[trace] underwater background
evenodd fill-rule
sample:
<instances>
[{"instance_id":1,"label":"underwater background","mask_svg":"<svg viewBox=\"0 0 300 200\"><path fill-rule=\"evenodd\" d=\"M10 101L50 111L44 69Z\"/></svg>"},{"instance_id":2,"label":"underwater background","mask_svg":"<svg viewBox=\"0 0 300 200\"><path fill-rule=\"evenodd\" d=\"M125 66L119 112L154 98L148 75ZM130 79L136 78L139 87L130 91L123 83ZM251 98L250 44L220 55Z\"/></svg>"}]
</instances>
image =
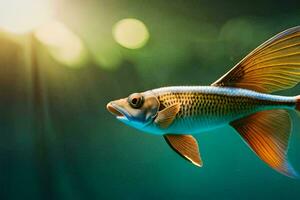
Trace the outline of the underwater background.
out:
<instances>
[{"instance_id":1,"label":"underwater background","mask_svg":"<svg viewBox=\"0 0 300 200\"><path fill-rule=\"evenodd\" d=\"M252 152L233 129L229 126L197 135L204 166L200 168L195 167L173 152L162 137L146 134L121 124L106 110L105 105L111 100L124 97L134 92L143 91L158 87L176 85L209 85L231 68L249 52L272 36L286 29L300 24L300 1L277 1L265 0L261 1L215 0L163 0L57 0L46 3L55 19L31 30L21 29L23 25L41 17L33 15L28 19L33 12L22 15L27 6L40 11L39 5L46 0L14 0L5 2L1 0L0 7L0 190L0 199L177 199L300 199L300 181L283 176L267 166ZM290 141L289 157L296 170L300 171L300 117L294 114L293 134ZM300 86L280 93L286 95L300 95Z\"/></svg>"}]
</instances>

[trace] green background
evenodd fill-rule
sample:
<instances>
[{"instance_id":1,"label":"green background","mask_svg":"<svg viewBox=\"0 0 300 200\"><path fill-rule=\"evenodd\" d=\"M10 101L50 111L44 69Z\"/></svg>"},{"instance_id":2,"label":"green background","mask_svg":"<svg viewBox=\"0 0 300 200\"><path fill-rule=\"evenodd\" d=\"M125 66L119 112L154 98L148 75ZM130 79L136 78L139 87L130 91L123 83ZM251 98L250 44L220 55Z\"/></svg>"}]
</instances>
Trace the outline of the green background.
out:
<instances>
[{"instance_id":1,"label":"green background","mask_svg":"<svg viewBox=\"0 0 300 200\"><path fill-rule=\"evenodd\" d=\"M117 121L105 108L107 102L133 93L163 86L178 85L208 85L217 79L254 48L275 34L286 29L300 24L300 3L296 1L286 1L188 0L176 0L170 1L148 0L55 0L56 17L64 23L82 39L89 53L89 60L83 67L74 69L58 63L50 56L42 45L35 41L36 59L40 77L37 89L32 86L33 78L28 69L32 66L27 64L26 48L11 38L10 34L2 31L0 35L0 199L273 199L300 199L300 181L285 177L269 168L252 153L232 128L226 127L197 135L204 164L203 168L197 168L185 161L171 150L162 137L145 134L124 125ZM120 46L113 40L112 29L115 23L124 18L134 17L144 22L150 33L149 41L142 49L130 50ZM299 118L295 115L293 135L291 139L289 155L292 164L300 172L300 135ZM300 94L300 86L280 94L291 95Z\"/></svg>"}]
</instances>

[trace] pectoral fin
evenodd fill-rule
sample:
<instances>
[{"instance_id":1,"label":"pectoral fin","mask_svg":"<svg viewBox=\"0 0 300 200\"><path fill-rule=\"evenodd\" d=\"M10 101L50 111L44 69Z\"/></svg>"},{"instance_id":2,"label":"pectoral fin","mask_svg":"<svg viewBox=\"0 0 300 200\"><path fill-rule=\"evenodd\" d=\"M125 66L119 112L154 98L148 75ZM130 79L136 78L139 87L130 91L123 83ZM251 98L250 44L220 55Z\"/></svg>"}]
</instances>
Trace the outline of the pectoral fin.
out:
<instances>
[{"instance_id":1,"label":"pectoral fin","mask_svg":"<svg viewBox=\"0 0 300 200\"><path fill-rule=\"evenodd\" d=\"M166 128L171 125L180 109L180 105L181 104L177 103L163 109L164 110L159 111L155 120L154 121L158 126L162 128Z\"/></svg>"},{"instance_id":2,"label":"pectoral fin","mask_svg":"<svg viewBox=\"0 0 300 200\"><path fill-rule=\"evenodd\" d=\"M202 167L203 164L201 159L200 154L198 147L198 144L196 140L193 136L189 135L178 135L166 134L168 135L164 135L164 137L166 141L175 152L176 152L185 159L189 161L195 165L199 167Z\"/></svg>"},{"instance_id":3,"label":"pectoral fin","mask_svg":"<svg viewBox=\"0 0 300 200\"><path fill-rule=\"evenodd\" d=\"M291 177L296 177L298 176L296 172L292 167L288 161L287 155L289 136L290 136L291 126L290 118L288 112L284 110L270 110L256 113L244 118L235 121L230 123L239 133L253 151L265 162L271 167L276 170L285 175Z\"/></svg>"}]
</instances>

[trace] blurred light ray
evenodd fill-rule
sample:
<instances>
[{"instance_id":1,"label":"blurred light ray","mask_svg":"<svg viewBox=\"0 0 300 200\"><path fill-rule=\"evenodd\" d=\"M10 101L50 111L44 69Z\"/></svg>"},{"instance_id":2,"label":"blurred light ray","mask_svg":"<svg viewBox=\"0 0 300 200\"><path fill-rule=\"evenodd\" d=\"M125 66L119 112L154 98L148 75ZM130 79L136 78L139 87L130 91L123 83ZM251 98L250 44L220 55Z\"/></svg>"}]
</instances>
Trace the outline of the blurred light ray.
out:
<instances>
[{"instance_id":1,"label":"blurred light ray","mask_svg":"<svg viewBox=\"0 0 300 200\"><path fill-rule=\"evenodd\" d=\"M54 59L63 64L70 67L80 67L87 62L87 52L80 38L67 27L64 24L57 21L53 21L46 24L36 29L35 35L39 41L43 43L47 48Z\"/></svg>"},{"instance_id":2,"label":"blurred light ray","mask_svg":"<svg viewBox=\"0 0 300 200\"><path fill-rule=\"evenodd\" d=\"M137 19L129 18L125 19L123 19L116 23L113 30L113 34L114 38L118 44L119 43L122 46L131 49L137 49L142 47L146 44L149 39L150 36L147 28L145 24L141 21Z\"/></svg>"},{"instance_id":3,"label":"blurred light ray","mask_svg":"<svg viewBox=\"0 0 300 200\"><path fill-rule=\"evenodd\" d=\"M21 34L32 31L38 26L48 21L53 17L53 13L52 6L49 0L0 0L0 27L7 31L14 33Z\"/></svg>"}]
</instances>

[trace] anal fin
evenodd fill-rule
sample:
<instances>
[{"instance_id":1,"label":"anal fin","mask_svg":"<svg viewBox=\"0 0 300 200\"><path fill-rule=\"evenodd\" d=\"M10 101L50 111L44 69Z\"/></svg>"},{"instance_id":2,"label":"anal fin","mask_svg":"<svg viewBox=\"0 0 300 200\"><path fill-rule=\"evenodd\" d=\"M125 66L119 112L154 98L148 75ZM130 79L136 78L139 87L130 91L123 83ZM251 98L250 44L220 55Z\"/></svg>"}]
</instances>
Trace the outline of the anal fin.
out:
<instances>
[{"instance_id":1,"label":"anal fin","mask_svg":"<svg viewBox=\"0 0 300 200\"><path fill-rule=\"evenodd\" d=\"M291 131L291 121L288 112L285 110L268 110L253 114L247 117L231 122L230 125L236 129L244 140L255 153L266 163L271 167L281 173L287 176L294 178L298 176L296 172L289 163L287 156L288 144Z\"/></svg>"},{"instance_id":2,"label":"anal fin","mask_svg":"<svg viewBox=\"0 0 300 200\"><path fill-rule=\"evenodd\" d=\"M189 161L195 165L199 167L202 167L203 164L201 158L200 153L198 148L198 144L196 140L193 136L189 135L184 135L166 134L168 135L164 135L164 137L166 141L175 152L176 152L185 159Z\"/></svg>"}]
</instances>

